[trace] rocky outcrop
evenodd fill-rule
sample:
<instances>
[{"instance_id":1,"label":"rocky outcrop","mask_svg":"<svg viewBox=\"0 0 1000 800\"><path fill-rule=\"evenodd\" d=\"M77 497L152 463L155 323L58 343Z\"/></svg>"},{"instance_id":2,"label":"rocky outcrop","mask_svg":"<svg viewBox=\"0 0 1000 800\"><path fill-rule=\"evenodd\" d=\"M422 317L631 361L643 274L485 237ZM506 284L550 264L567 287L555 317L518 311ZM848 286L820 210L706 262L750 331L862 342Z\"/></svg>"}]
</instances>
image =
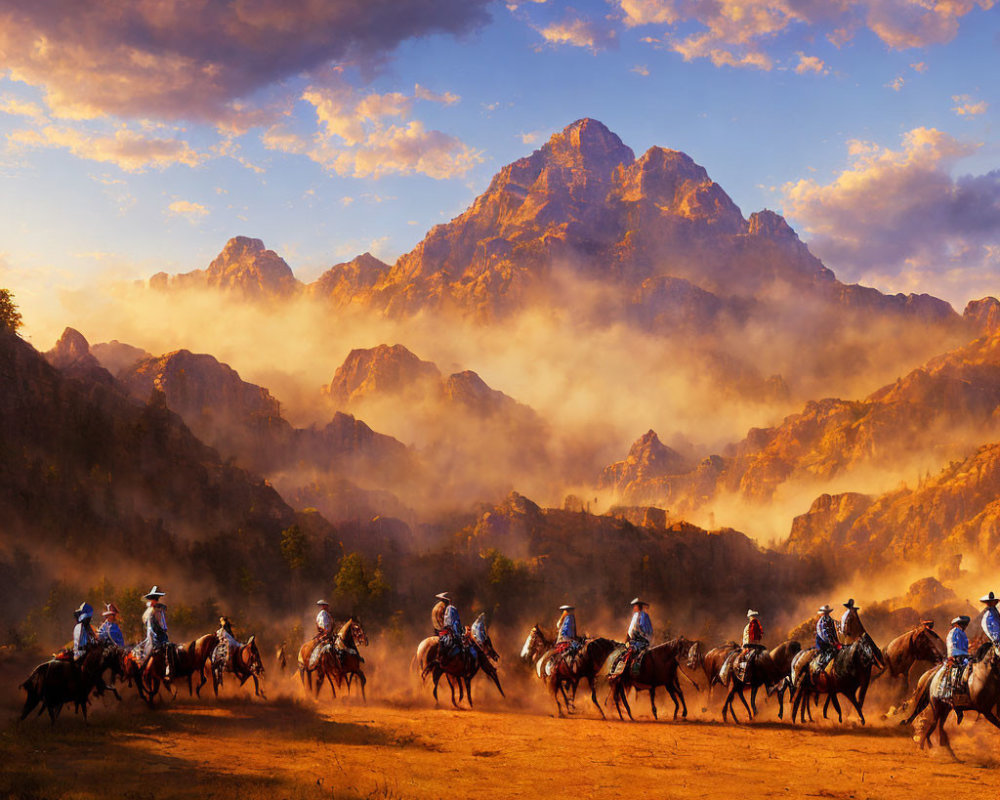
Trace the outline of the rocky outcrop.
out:
<instances>
[{"instance_id":1,"label":"rocky outcrop","mask_svg":"<svg viewBox=\"0 0 1000 800\"><path fill-rule=\"evenodd\" d=\"M613 490L622 496L632 496L634 487L668 476L686 473L692 468L690 461L679 453L663 444L653 430L649 430L633 444L625 460L612 464L604 470L599 481L599 488Z\"/></svg>"},{"instance_id":2,"label":"rocky outcrop","mask_svg":"<svg viewBox=\"0 0 1000 800\"><path fill-rule=\"evenodd\" d=\"M150 287L157 289L214 288L250 299L290 297L301 289L301 285L295 278L289 265L273 251L266 248L260 239L238 236L229 240L219 255L214 259L206 270L197 270L171 277L162 272L150 278Z\"/></svg>"},{"instance_id":3,"label":"rocky outcrop","mask_svg":"<svg viewBox=\"0 0 1000 800\"><path fill-rule=\"evenodd\" d=\"M360 295L372 288L389 272L390 266L367 252L347 262L337 264L326 271L315 281L308 286L310 293L317 297L328 298L341 298Z\"/></svg>"},{"instance_id":4,"label":"rocky outcrop","mask_svg":"<svg viewBox=\"0 0 1000 800\"><path fill-rule=\"evenodd\" d=\"M993 297L986 297L968 303L963 313L963 317L969 328L979 336L990 336L1000 330L1000 301Z\"/></svg>"},{"instance_id":5,"label":"rocky outcrop","mask_svg":"<svg viewBox=\"0 0 1000 800\"><path fill-rule=\"evenodd\" d=\"M71 327L67 327L52 349L45 353L46 360L53 366L69 377L74 377L106 383L110 382L111 376L91 353L89 343L81 333Z\"/></svg>"},{"instance_id":6,"label":"rocky outcrop","mask_svg":"<svg viewBox=\"0 0 1000 800\"><path fill-rule=\"evenodd\" d=\"M421 360L402 345L382 345L367 349L360 348L351 351L343 363L336 371L330 384L324 387L324 392L335 406L342 408L350 408L367 397L376 396L397 395L407 392L421 392L431 385L436 389L442 375L434 363Z\"/></svg>"}]
</instances>

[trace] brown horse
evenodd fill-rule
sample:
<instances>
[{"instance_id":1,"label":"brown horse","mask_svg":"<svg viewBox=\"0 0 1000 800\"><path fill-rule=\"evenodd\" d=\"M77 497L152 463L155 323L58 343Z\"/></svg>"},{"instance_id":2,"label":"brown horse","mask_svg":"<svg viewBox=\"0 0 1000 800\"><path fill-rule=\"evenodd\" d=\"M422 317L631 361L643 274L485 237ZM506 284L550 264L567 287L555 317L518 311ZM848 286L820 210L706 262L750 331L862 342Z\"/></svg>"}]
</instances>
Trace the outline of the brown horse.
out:
<instances>
[{"instance_id":1,"label":"brown horse","mask_svg":"<svg viewBox=\"0 0 1000 800\"><path fill-rule=\"evenodd\" d=\"M341 687L346 679L349 693L353 677L358 676L363 699L366 703L365 691L366 679L361 667L364 661L358 650L359 645L367 646L369 642L366 633L358 620L352 616L344 624L336 635L333 644L323 645L315 669L317 676L315 690L318 697L324 680L328 682L334 697L336 696L335 684Z\"/></svg>"},{"instance_id":2,"label":"brown horse","mask_svg":"<svg viewBox=\"0 0 1000 800\"><path fill-rule=\"evenodd\" d=\"M994 711L1000 698L1000 654L995 646L988 649L984 658L973 662L968 682L969 701L956 703L942 698L942 683L946 667L939 667L934 670L928 688L931 713L929 724L925 726L920 739L921 750L925 743L931 748L930 736L936 726L939 730L939 744L951 751L950 743L944 727L949 715L953 710L958 714L963 711L976 711L996 727L1000 729L1000 721Z\"/></svg>"},{"instance_id":3,"label":"brown horse","mask_svg":"<svg viewBox=\"0 0 1000 800\"><path fill-rule=\"evenodd\" d=\"M231 651L227 659L217 658L215 652L211 651L211 660L214 692L217 698L219 688L223 683L224 673L229 672L239 679L239 685L243 686L252 677L256 696L267 699L260 687L260 677L265 671L256 643L255 636L251 635L245 644L240 645Z\"/></svg>"},{"instance_id":4,"label":"brown horse","mask_svg":"<svg viewBox=\"0 0 1000 800\"><path fill-rule=\"evenodd\" d=\"M843 694L851 702L864 726L865 720L862 709L874 666L884 667L884 656L868 634L864 632L854 644L841 648L828 668L818 672L813 672L811 660L802 666L799 657L793 659L793 672L796 676L794 687L792 720L801 707L801 721L805 722L805 709L812 694L827 695L838 714L838 721L843 722L842 711L836 695Z\"/></svg>"},{"instance_id":5,"label":"brown horse","mask_svg":"<svg viewBox=\"0 0 1000 800\"><path fill-rule=\"evenodd\" d=\"M751 719L756 716L757 710L755 700L758 689L762 686L766 687L767 694L777 693L779 700L779 719L783 718L783 703L786 681L794 657L801 649L799 641L789 640L779 645L769 652L761 651L748 665L743 679L738 678L733 664L728 669L729 692L722 706L723 721L726 721L727 706L734 722L738 722L733 704L734 697L739 697ZM749 706L743 693L746 688L750 689L751 695Z\"/></svg>"},{"instance_id":6,"label":"brown horse","mask_svg":"<svg viewBox=\"0 0 1000 800\"><path fill-rule=\"evenodd\" d=\"M153 651L150 656L137 670L138 677L137 686L139 693L152 708L155 704L156 698L162 684L169 687L176 660L176 647L169 643Z\"/></svg>"},{"instance_id":7,"label":"brown horse","mask_svg":"<svg viewBox=\"0 0 1000 800\"><path fill-rule=\"evenodd\" d=\"M496 669L490 661L499 661L499 655L495 649L488 634L485 623L485 614L481 614L472 626L473 636L468 639L457 655L448 654L439 657L439 643L435 642L426 649L426 665L421 673L424 677L429 671L433 677L433 694L436 705L438 701L437 692L439 680L442 675L447 675L452 689L452 702L455 707L459 707L455 701L454 687L457 682L459 689L459 703L465 695L472 709L471 681L480 670L494 683L503 698L505 697ZM473 656L469 645L475 645L475 655Z\"/></svg>"},{"instance_id":8,"label":"brown horse","mask_svg":"<svg viewBox=\"0 0 1000 800\"><path fill-rule=\"evenodd\" d=\"M585 639L581 647L573 654L566 652L558 653L549 659L544 669L544 679L556 703L558 715L563 717L563 704L568 714L573 710L574 703L566 694L567 685L572 689L572 697L575 701L576 690L581 680L586 679L590 687L591 700L604 719L605 715L596 697L596 679L605 663L611 654L623 646L623 644L606 638ZM559 700L561 694L563 703Z\"/></svg>"},{"instance_id":9,"label":"brown horse","mask_svg":"<svg viewBox=\"0 0 1000 800\"><path fill-rule=\"evenodd\" d=\"M619 675L610 675L609 680L619 717L622 718L621 707L622 702L630 719L634 719L627 698L627 690L632 687L638 691L649 691L652 712L654 719L658 719L655 701L655 690L661 686L665 687L674 703L674 718L676 720L679 708L683 707L683 718L687 716L686 702L678 680L679 659L683 654L690 658L693 642L683 637L647 649L642 653L637 675L633 675L633 667L630 663Z\"/></svg>"},{"instance_id":10,"label":"brown horse","mask_svg":"<svg viewBox=\"0 0 1000 800\"><path fill-rule=\"evenodd\" d=\"M201 688L207 683L208 679L205 673L205 667L218 643L218 636L213 632L200 637L186 645L177 646L176 652L175 669L171 676L171 683L186 678L188 683L189 695L197 694L200 698ZM201 680L195 691L192 680L194 675L198 675Z\"/></svg>"},{"instance_id":11,"label":"brown horse","mask_svg":"<svg viewBox=\"0 0 1000 800\"><path fill-rule=\"evenodd\" d=\"M119 648L112 645L108 647L92 646L78 663L68 660L55 659L38 666L20 687L26 691L26 698L20 719L24 720L35 707L41 704L39 714L47 710L53 725L64 704L71 702L75 704L75 710L81 712L86 722L89 695L95 691L100 694L109 689L119 701L121 697L113 685L105 684L102 676L109 668L113 675L119 674Z\"/></svg>"},{"instance_id":12,"label":"brown horse","mask_svg":"<svg viewBox=\"0 0 1000 800\"><path fill-rule=\"evenodd\" d=\"M740 647L736 642L732 641L710 650L701 658L701 667L706 675L709 699L711 698L714 685L721 684L720 674L723 666L730 656L739 651Z\"/></svg>"},{"instance_id":13,"label":"brown horse","mask_svg":"<svg viewBox=\"0 0 1000 800\"><path fill-rule=\"evenodd\" d=\"M879 674L898 684L897 703L904 698L910 686L910 674L914 666L920 663L928 663L936 664L944 660L946 653L945 643L933 629L933 621L923 621L920 625L893 639L883 650L886 668ZM906 702L902 702L900 709L906 708ZM927 671L925 667L921 672Z\"/></svg>"}]
</instances>

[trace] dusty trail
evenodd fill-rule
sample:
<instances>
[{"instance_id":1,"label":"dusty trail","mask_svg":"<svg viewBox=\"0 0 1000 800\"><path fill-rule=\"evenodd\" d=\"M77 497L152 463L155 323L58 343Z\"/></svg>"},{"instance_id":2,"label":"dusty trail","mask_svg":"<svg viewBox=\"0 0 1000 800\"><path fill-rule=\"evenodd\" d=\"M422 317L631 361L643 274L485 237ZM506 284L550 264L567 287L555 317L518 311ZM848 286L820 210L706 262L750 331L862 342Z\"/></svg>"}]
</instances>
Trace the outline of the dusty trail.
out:
<instances>
[{"instance_id":1,"label":"dusty trail","mask_svg":"<svg viewBox=\"0 0 1000 800\"><path fill-rule=\"evenodd\" d=\"M825 723L803 728L771 721L745 726L721 725L714 712L696 711L696 719L681 723L653 722L642 699L635 705L642 716L636 723L603 722L593 716L565 720L484 697L485 710L459 711L429 708L422 702L374 700L367 707L342 700L315 702L290 696L258 703L242 695L196 703L182 698L152 712L132 697L122 705L96 703L89 726L66 712L53 730L46 720L13 721L17 696L7 693L3 709L8 721L0 734L0 796L19 798L290 798L502 798L630 796L673 798L804 797L894 799L972 795L993 797L1000 789L1000 762L994 758L1000 734L984 723L965 723L952 738L961 763L917 751L909 730L887 722L863 728Z\"/></svg>"}]
</instances>

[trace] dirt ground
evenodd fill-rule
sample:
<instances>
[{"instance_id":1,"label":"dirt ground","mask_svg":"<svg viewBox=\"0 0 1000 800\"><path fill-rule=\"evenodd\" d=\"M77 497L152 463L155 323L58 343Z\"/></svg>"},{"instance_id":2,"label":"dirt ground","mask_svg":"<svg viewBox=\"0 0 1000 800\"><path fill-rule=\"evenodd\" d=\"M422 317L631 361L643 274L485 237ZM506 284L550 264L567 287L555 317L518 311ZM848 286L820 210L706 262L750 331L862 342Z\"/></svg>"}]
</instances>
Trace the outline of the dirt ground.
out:
<instances>
[{"instance_id":1,"label":"dirt ground","mask_svg":"<svg viewBox=\"0 0 1000 800\"><path fill-rule=\"evenodd\" d=\"M372 681L368 705L356 699L305 699L291 680L270 677L268 702L232 690L225 698L196 701L180 695L152 711L130 693L120 706L115 700L96 700L87 725L68 708L53 728L46 717L17 722L22 697L11 691L32 666L7 664L0 671L5 688L0 731L0 796L14 798L231 798L486 798L633 797L650 798L815 797L884 800L954 796L996 796L1000 789L1000 732L970 719L951 732L957 762L937 748L930 754L918 751L910 730L877 716L863 729L853 721L797 727L776 720L771 707L751 726L722 725L717 710L691 691L689 721L669 722L670 700L660 699L661 722L652 721L646 696L635 703L637 722L601 721L592 706L573 719L556 719L536 685L508 680L508 701L480 682L477 710L435 709L426 689L415 685L381 697Z\"/></svg>"}]
</instances>

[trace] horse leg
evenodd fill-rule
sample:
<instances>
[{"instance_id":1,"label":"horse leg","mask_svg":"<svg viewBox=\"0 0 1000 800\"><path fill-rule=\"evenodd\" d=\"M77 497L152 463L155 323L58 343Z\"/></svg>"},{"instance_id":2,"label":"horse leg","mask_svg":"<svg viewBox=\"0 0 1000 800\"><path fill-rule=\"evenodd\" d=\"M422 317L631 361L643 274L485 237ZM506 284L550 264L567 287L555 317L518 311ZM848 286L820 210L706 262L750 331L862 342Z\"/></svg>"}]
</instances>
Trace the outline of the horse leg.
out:
<instances>
[{"instance_id":1,"label":"horse leg","mask_svg":"<svg viewBox=\"0 0 1000 800\"><path fill-rule=\"evenodd\" d=\"M862 709L863 697L860 700L855 697L854 692L846 695L851 702L858 714L861 725L865 725L865 720Z\"/></svg>"},{"instance_id":2,"label":"horse leg","mask_svg":"<svg viewBox=\"0 0 1000 800\"><path fill-rule=\"evenodd\" d=\"M471 687L471 676L464 676L464 684L465 682L467 701L471 710L473 707Z\"/></svg>"},{"instance_id":3,"label":"horse leg","mask_svg":"<svg viewBox=\"0 0 1000 800\"><path fill-rule=\"evenodd\" d=\"M658 720L657 710L655 702L655 687L651 687L649 690L649 694L650 698L651 708L654 720ZM676 717L676 700L675 702L675 719Z\"/></svg>"},{"instance_id":4,"label":"horse leg","mask_svg":"<svg viewBox=\"0 0 1000 800\"><path fill-rule=\"evenodd\" d=\"M616 705L616 709L618 714L621 721L623 721L623 717L620 704L619 695L619 687L616 683L612 691L612 695L614 699Z\"/></svg>"},{"instance_id":5,"label":"horse leg","mask_svg":"<svg viewBox=\"0 0 1000 800\"><path fill-rule=\"evenodd\" d=\"M723 722L727 722L727 711L732 714L733 721L738 723L735 712L731 705L735 692L735 688L731 687L722 705L722 714Z\"/></svg>"},{"instance_id":6,"label":"horse leg","mask_svg":"<svg viewBox=\"0 0 1000 800\"><path fill-rule=\"evenodd\" d=\"M362 671L357 673L361 689L363 704L367 704L365 690L366 681L366 677Z\"/></svg>"},{"instance_id":7,"label":"horse leg","mask_svg":"<svg viewBox=\"0 0 1000 800\"><path fill-rule=\"evenodd\" d=\"M759 688L758 684L751 687L750 705L751 711L751 718L756 717L757 713L756 700L756 696Z\"/></svg>"},{"instance_id":8,"label":"horse leg","mask_svg":"<svg viewBox=\"0 0 1000 800\"><path fill-rule=\"evenodd\" d=\"M439 703L437 691L438 689L438 682L441 674L440 670L436 667L434 667L433 672L433 696L435 700L435 707L439 707Z\"/></svg>"},{"instance_id":9,"label":"horse leg","mask_svg":"<svg viewBox=\"0 0 1000 800\"><path fill-rule=\"evenodd\" d=\"M743 705L748 715L748 719L752 720L754 714L750 706L747 702L742 685L736 688L736 693Z\"/></svg>"},{"instance_id":10,"label":"horse leg","mask_svg":"<svg viewBox=\"0 0 1000 800\"><path fill-rule=\"evenodd\" d=\"M832 702L833 705L838 714L838 722L843 723L843 717L842 710L841 708L835 692L829 692L828 695L828 702Z\"/></svg>"},{"instance_id":11,"label":"horse leg","mask_svg":"<svg viewBox=\"0 0 1000 800\"><path fill-rule=\"evenodd\" d=\"M588 681L590 686L592 702L598 710L601 715L602 719L606 719L605 715L602 708L599 704L596 697L595 677L588 675Z\"/></svg>"}]
</instances>

